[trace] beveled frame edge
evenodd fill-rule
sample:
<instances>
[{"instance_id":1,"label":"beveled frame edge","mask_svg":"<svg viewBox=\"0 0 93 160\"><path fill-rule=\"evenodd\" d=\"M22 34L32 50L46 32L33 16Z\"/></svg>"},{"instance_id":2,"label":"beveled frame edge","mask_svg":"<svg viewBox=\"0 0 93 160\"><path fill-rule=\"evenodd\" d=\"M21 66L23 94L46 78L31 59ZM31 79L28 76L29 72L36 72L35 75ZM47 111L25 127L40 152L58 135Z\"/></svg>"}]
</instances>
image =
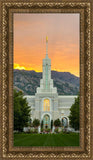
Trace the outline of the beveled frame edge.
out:
<instances>
[{"instance_id":1,"label":"beveled frame edge","mask_svg":"<svg viewBox=\"0 0 93 160\"><path fill-rule=\"evenodd\" d=\"M89 16L88 27L86 31L85 29L86 34L85 37L85 41L87 48L87 52L84 47L84 49L86 53L86 63L84 67L85 67L85 73L87 83L86 84L85 91L89 94L87 95L83 95L85 96L85 100L88 100L88 103L84 105L86 105L87 106L85 112L88 111L88 114L86 116L87 119L85 121L87 125L86 125L85 129L87 137L85 137L88 143L86 145L85 149L86 149L84 154L84 152L82 153L78 152L78 154L74 153L71 153L71 157L70 154L68 157L67 152L65 155L64 153L60 154L59 153L57 154L49 152L50 153L44 154L43 152L39 154L38 155L36 151L34 154L34 150L31 154L29 153L30 156L27 156L27 154L18 153L18 157L17 154L14 154L13 156L12 152L10 153L7 152L7 148L3 148L5 147L4 144L7 140L7 138L4 134L4 133L8 130L4 128L4 124L5 126L6 124L7 117L5 116L6 117L2 117L6 119L2 119L3 127L2 125L3 131L3 133L2 132L3 138L2 149L3 157L12 158L18 158L16 157L23 158L42 158L40 157L48 159L51 158L70 158L89 158L90 156L90 128L88 124L91 122L90 121L90 99L91 101L90 92L90 18ZM6 67L10 67L8 69L8 71L11 67L10 66L12 65L11 62L9 66L5 65L6 58L7 52L5 52L6 47L6 43L5 42L1 44L4 46L2 47L3 55L3 67L2 82L3 82L2 84L4 88L4 90L2 90L3 95L2 98L3 109L4 109L2 113L3 113L3 116L6 112L7 106L5 104L6 98L7 100L5 89L7 88L6 85L6 79L8 75L7 71L6 73ZM49 2L45 4L40 2L41 3L34 2L36 3L31 3L32 8L34 5L34 4L39 7L42 8L42 6L46 6L50 7L50 8L54 6L56 7L60 6L59 7L64 3L64 5L67 5L63 2L57 2L56 4L51 2ZM90 5L89 1L88 3L70 3L67 2L67 4L70 4L70 7L77 6L79 4L79 5L84 7L85 5L87 8L87 13L91 12L90 11ZM10 2L10 3L5 1L4 3L3 1L3 5L6 5L8 7L14 4L18 6L17 7L24 4L25 3L19 4L18 0L16 4L15 2ZM7 17L2 17L4 18L3 25L2 24L3 29L5 29L4 27L6 26L7 22L5 18ZM6 32L3 32L3 34L2 38L6 38L3 36L6 36ZM30 2L26 1L25 4L28 4L26 3L30 4L31 0ZM7 93L9 93L9 90L7 90ZM12 96L10 93L10 97ZM5 11L4 14L6 14ZM87 15L90 16L90 15L91 14ZM86 68L87 65L88 68ZM88 33L89 31L89 35ZM89 119L89 123L88 122ZM89 143L89 147L88 145ZM66 149L67 151L67 148Z\"/></svg>"},{"instance_id":2,"label":"beveled frame edge","mask_svg":"<svg viewBox=\"0 0 93 160\"><path fill-rule=\"evenodd\" d=\"M28 12L22 9L23 10L15 9L11 9L10 15L9 17L11 18L8 18L12 20L10 20L12 23L13 15L16 13L34 13L32 12L36 13L40 13L39 12L41 13L41 11L39 10L38 9L33 11L32 9L31 11L29 10ZM12 151L17 151L19 150L18 147L13 147L13 139L12 135L13 131L12 129L14 127L10 127L12 128L8 131L10 132L9 135L10 135L9 138L10 139L12 139L8 142L10 142L9 145L9 150ZM20 148L20 151L39 151L39 153L42 149L42 151L46 151L46 147L41 148L43 147L42 146L40 147L32 147ZM52 151L50 150L55 151L56 151L56 148L57 148L57 151L65 151L70 150L68 151L73 151L73 147L59 147L55 147L51 149L51 147L47 147L47 151ZM82 133L80 137L81 141L80 139L80 143L82 141L81 145L79 146L81 147L74 147L74 151L79 151L83 150L82 151L85 149L83 148L84 144L83 145L84 138L83 131L81 131ZM82 10L78 9L80 10L77 9L75 12L76 14L76 12L78 13L79 11L82 16L80 17L83 17L83 13ZM48 13L52 13L56 12L54 10L50 9L52 10L47 10ZM11 87L13 83L13 79L11 79L10 82L10 87ZM66 9L66 14L67 12L70 13L74 13L74 11L70 12L69 10L67 11ZM13 115L12 110L11 108L9 113L12 115ZM10 119L10 123L12 122L13 116L11 116ZM11 99L10 106L13 106L13 103ZM60 14L60 10L58 10L60 9L56 10L57 14L59 12ZM12 58L14 57L10 56L10 59L12 63ZM63 9L61 13L65 13L65 9L64 11ZM13 30L13 26L11 25L12 26L10 30L12 31ZM11 38L11 44L13 40L12 38ZM11 32L11 36L12 37L13 34ZM11 76L12 74L12 70L10 74ZM10 71L12 67L11 65L10 69ZM82 111L83 113L83 108ZM42 12L43 13L43 10ZM45 14L45 11L44 12ZM12 56L12 53L11 54ZM13 91L13 88L12 89Z\"/></svg>"},{"instance_id":3,"label":"beveled frame edge","mask_svg":"<svg viewBox=\"0 0 93 160\"><path fill-rule=\"evenodd\" d=\"M23 10L17 9L11 9L9 18L11 22L12 22L13 21L13 17L15 13L41 13L41 12L40 8L38 11L38 9L34 10L30 9L32 10L26 10L26 11L22 9ZM84 17L84 14L83 16L84 12L80 9L78 9L74 11L67 10L63 10L60 12L60 10L61 9L56 10L57 13L59 12L60 13L75 13L81 14L81 19L85 18ZM10 134L9 138L9 140L10 138L12 140L8 142L11 142L9 146L10 146L9 149L9 150L14 151L18 151L18 147L14 147L13 149L13 138L12 135L13 131L12 129L13 127L8 131L10 131L9 136ZM84 142L83 144L84 138L83 131L84 129L80 131L83 132L79 135L81 135L80 138L81 140L79 141L83 143L80 144L80 147L74 147L74 151L77 150L77 151L81 151L82 150L83 152L84 148L83 149L84 145ZM31 147L21 148L20 151L29 151L33 150L37 151L41 151L41 147L43 146L39 147ZM64 151L68 150L73 151L73 147L57 147L57 149L57 151L62 151L66 150ZM11 30L10 28L11 32L11 36L12 38L9 38L12 40L10 40L12 44L13 38L13 27L12 23L11 24ZM11 87L13 83L13 78L11 79L10 77L10 87L9 87L12 92L13 88L13 86L11 90ZM55 11L55 10L51 10L53 9L49 10L47 8L47 13L54 13ZM51 147L48 147L47 152L49 149L49 151L53 150L51 151L55 151L56 149L55 150L56 147L55 147L51 149ZM11 54L10 59L12 65L12 59L13 59L12 54L12 52L14 51L11 51ZM81 117L82 122L83 121L82 117L84 113L83 112L82 114L83 110L83 107L81 112L81 113L82 113ZM10 102L10 106L13 106L13 103L11 98ZM10 70L11 73L8 75L12 75L12 71L11 70L12 66L11 66L9 70ZM12 116L10 118L10 123L12 122L13 116ZM42 151L46 151L46 147L43 147ZM83 35L81 39L82 39L81 42L84 43ZM13 115L12 110L11 108L9 113L12 113L10 114ZM83 26L83 21L81 20L80 20L82 24ZM81 73L84 74L83 71L83 67ZM81 60L83 64L83 57ZM84 81L83 77L82 76L82 81ZM42 11L42 13L45 13L45 11ZM85 50L83 48L82 46L82 50ZM83 52L85 51L81 51ZM81 105L83 106L83 104ZM12 96L12 93L11 94ZM12 137L12 138L11 138L10 137Z\"/></svg>"}]
</instances>

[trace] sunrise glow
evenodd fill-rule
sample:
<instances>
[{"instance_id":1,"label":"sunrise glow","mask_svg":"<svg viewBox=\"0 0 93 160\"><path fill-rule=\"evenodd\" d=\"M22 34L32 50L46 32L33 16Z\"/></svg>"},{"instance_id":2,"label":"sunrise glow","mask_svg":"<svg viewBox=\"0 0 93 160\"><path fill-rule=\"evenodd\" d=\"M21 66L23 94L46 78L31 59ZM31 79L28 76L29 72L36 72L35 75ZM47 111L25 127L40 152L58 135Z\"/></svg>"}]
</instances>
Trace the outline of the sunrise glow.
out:
<instances>
[{"instance_id":1,"label":"sunrise glow","mask_svg":"<svg viewBox=\"0 0 93 160\"><path fill-rule=\"evenodd\" d=\"M43 72L40 70L38 70L34 68L30 67L23 66L19 64L14 63L14 69L25 70L29 70L27 71L34 70L37 72Z\"/></svg>"},{"instance_id":2,"label":"sunrise glow","mask_svg":"<svg viewBox=\"0 0 93 160\"><path fill-rule=\"evenodd\" d=\"M79 76L79 14L14 14L14 69L25 70L33 70L37 72L42 72L42 61L45 57L46 51L46 36L48 36L48 55L51 60L51 70L54 70L60 72L69 72L77 76Z\"/></svg>"}]
</instances>

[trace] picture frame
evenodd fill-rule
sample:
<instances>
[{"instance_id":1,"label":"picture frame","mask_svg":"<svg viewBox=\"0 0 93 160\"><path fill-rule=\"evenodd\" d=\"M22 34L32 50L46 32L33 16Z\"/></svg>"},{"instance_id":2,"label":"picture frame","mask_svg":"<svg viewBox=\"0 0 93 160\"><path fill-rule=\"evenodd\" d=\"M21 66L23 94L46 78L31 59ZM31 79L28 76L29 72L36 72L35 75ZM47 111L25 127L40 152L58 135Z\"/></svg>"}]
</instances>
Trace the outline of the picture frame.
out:
<instances>
[{"instance_id":1,"label":"picture frame","mask_svg":"<svg viewBox=\"0 0 93 160\"><path fill-rule=\"evenodd\" d=\"M1 146L0 148L1 156L2 160L5 159L92 159L93 157L93 140L92 130L93 124L92 126L93 119L92 112L93 114L92 107L92 103L93 103L92 99L93 91L92 87L93 83L92 78L92 50L92 23L93 3L91 0L85 1L87 0L78 0L80 1L75 0L67 2L66 0L62 1L52 1L46 0L48 1L42 0L44 1L22 0L18 1L14 0L8 1L10 0L0 0L0 21L1 27L0 31L1 35L0 52L0 73L1 77L0 86L1 90L0 95L0 125L1 123L0 132L0 142ZM80 13L80 146L78 147L14 147L13 144L13 14L16 13Z\"/></svg>"}]
</instances>

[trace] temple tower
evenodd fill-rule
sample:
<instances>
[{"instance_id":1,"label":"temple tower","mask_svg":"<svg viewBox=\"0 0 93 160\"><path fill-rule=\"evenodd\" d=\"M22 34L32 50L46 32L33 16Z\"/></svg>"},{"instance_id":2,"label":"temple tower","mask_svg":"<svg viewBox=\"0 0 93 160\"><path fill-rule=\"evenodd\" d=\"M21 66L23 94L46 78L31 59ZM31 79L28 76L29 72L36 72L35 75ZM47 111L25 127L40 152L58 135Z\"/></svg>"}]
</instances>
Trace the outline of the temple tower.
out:
<instances>
[{"instance_id":1,"label":"temple tower","mask_svg":"<svg viewBox=\"0 0 93 160\"><path fill-rule=\"evenodd\" d=\"M43 67L42 65L43 69L42 78L40 81L40 87L37 88L37 93L47 92L51 93L49 92L56 93L57 93L57 88L55 87L53 87L53 79L51 79L51 60L48 56L48 37L46 37L46 55L44 59L43 60Z\"/></svg>"}]
</instances>

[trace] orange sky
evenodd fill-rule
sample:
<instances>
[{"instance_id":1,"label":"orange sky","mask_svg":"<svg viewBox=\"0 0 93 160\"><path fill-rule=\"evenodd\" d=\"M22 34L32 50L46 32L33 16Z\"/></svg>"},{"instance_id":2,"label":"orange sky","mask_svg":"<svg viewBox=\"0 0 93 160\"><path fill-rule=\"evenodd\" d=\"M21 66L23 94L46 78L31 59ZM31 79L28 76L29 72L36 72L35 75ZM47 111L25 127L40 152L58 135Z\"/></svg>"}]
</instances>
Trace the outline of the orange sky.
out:
<instances>
[{"instance_id":1,"label":"orange sky","mask_svg":"<svg viewBox=\"0 0 93 160\"><path fill-rule=\"evenodd\" d=\"M76 75L77 76L79 76L79 14L24 14L20 13L22 14L14 14L14 68L20 69L33 70L40 72L42 71L42 59L45 58L46 50L46 36L48 36L48 55L50 59L51 57L51 69L54 70L65 72L69 72Z\"/></svg>"}]
</instances>

